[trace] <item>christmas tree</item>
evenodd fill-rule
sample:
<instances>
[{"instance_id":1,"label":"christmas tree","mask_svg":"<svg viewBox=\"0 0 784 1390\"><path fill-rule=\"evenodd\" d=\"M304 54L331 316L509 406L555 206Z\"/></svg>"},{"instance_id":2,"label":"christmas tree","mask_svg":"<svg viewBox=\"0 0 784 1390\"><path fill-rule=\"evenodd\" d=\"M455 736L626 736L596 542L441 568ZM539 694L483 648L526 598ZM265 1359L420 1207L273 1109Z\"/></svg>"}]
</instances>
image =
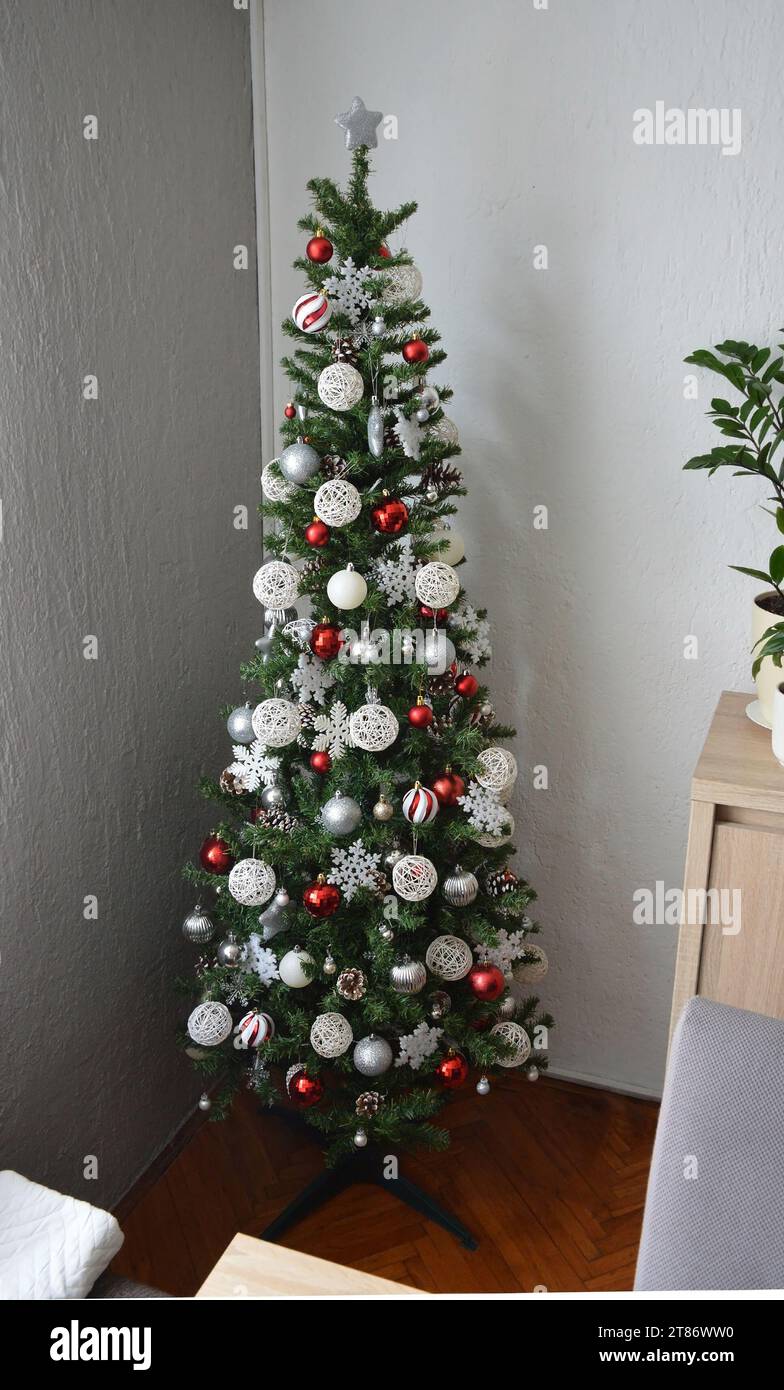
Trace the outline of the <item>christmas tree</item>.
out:
<instances>
[{"instance_id":1,"label":"christmas tree","mask_svg":"<svg viewBox=\"0 0 784 1390\"><path fill-rule=\"evenodd\" d=\"M227 714L234 761L202 790L222 807L222 818L185 874L199 887L201 903L184 922L184 933L207 952L197 961L198 1000L188 1020L187 1050L208 1078L223 1079L217 1097L201 1104L222 1115L239 1085L248 1084L269 1104L283 1099L320 1131L329 1164L371 1140L387 1147L446 1146L449 1133L433 1121L450 1093L471 1079L483 1095L496 1068L525 1067L532 1080L545 1065L549 1019L525 989L545 973L547 962L528 911L536 894L508 865L514 826L506 802L516 776L515 758L504 745L515 732L497 721L480 675L490 656L486 613L471 606L460 584L463 542L448 522L463 488L456 428L444 412L453 392L432 377L446 360L421 295L422 278L406 251L390 254L389 241L417 208L413 202L383 213L369 201L369 157L382 116L357 100L336 122L344 128L353 166L345 192L328 178L309 182L314 211L301 220L303 292L284 327L294 345L283 363L293 388L283 424L281 453L261 473L267 559L252 582L265 613L264 635L242 673L250 698Z\"/></svg>"}]
</instances>

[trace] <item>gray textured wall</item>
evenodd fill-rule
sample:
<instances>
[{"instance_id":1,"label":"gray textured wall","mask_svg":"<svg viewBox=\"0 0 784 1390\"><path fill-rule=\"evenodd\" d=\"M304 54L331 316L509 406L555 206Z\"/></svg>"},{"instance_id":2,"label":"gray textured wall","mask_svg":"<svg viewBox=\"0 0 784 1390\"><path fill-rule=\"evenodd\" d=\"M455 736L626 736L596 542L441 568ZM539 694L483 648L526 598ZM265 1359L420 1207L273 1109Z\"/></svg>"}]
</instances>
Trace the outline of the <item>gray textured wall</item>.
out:
<instances>
[{"instance_id":1,"label":"gray textured wall","mask_svg":"<svg viewBox=\"0 0 784 1390\"><path fill-rule=\"evenodd\" d=\"M0 179L4 227L0 251L0 434L3 514L0 673L3 840L2 966L3 1082L2 1163L73 1194L109 1204L123 1192L191 1107L198 1087L172 1036L184 1010L171 987L188 958L178 924L191 899L179 871L209 827L209 809L195 790L198 775L224 766L228 742L216 710L240 693L237 669L257 634L259 614L248 583L257 563L258 373L248 16L226 0L27 0L0 8ZM249 244L251 270L233 270L232 247ZM98 375L99 399L84 401L81 382L88 372ZM234 530L232 508L249 506L250 530ZM98 1156L99 1181L83 1180L83 1159ZM98 116L98 141L83 139L84 115ZM82 917L86 894L98 895L98 921ZM86 634L98 636L98 660L82 657Z\"/></svg>"}]
</instances>

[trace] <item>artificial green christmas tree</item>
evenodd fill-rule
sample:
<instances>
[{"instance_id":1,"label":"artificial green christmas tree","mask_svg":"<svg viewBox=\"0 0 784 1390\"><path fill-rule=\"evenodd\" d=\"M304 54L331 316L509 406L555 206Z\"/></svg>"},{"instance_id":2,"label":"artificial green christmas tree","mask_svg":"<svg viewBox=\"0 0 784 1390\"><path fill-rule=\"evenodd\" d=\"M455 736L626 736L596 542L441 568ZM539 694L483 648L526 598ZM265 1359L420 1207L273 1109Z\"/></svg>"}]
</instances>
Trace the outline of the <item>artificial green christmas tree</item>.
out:
<instances>
[{"instance_id":1,"label":"artificial green christmas tree","mask_svg":"<svg viewBox=\"0 0 784 1390\"><path fill-rule=\"evenodd\" d=\"M345 193L329 178L310 181L314 212L301 220L303 293L284 326L293 346L283 365L292 384L280 455L262 473L267 560L254 577L254 591L265 608L265 633L242 673L249 699L228 715L234 760L204 792L223 807L223 818L201 848L200 865L186 870L205 904L187 918L183 930L205 952L197 962L198 1000L188 1021L187 1048L207 1077L224 1078L212 1110L222 1114L237 1087L249 1083L266 1104L283 1100L320 1132L329 1164L371 1142L388 1148L447 1145L448 1132L433 1121L452 1091L470 1080L483 1095L496 1067L525 1067L533 1079L543 1066L550 1018L519 990L547 969L528 911L535 892L509 868L513 822L505 803L517 770L505 743L515 731L498 723L478 671L490 657L486 614L471 607L461 587L462 540L447 523L463 493L457 431L443 410L453 393L433 377L446 358L421 297L421 277L405 250L391 255L387 245L417 205L379 212L368 198L369 153L381 118L358 101L339 120L354 156ZM220 945L208 945L219 921Z\"/></svg>"}]
</instances>

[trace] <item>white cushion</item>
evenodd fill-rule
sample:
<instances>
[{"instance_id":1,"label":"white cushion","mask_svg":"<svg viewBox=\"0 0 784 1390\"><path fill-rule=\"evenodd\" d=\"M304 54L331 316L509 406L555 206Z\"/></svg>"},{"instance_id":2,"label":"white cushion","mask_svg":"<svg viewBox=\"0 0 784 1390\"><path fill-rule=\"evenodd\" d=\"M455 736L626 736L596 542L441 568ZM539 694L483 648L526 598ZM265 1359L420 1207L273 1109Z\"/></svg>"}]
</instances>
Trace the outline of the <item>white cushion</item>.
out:
<instances>
[{"instance_id":1,"label":"white cushion","mask_svg":"<svg viewBox=\"0 0 784 1390\"><path fill-rule=\"evenodd\" d=\"M35 1183L10 1170L0 1171L0 1300L82 1299L120 1248L124 1238L116 1219L108 1212Z\"/></svg>"}]
</instances>

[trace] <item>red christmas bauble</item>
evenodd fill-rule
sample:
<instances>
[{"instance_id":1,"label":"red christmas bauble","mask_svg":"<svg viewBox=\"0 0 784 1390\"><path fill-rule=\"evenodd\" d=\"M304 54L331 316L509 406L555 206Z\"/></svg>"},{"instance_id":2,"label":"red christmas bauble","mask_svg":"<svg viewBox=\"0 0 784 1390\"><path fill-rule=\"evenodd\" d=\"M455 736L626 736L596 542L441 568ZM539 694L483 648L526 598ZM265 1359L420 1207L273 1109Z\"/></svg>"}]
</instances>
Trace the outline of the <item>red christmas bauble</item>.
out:
<instances>
[{"instance_id":1,"label":"red christmas bauble","mask_svg":"<svg viewBox=\"0 0 784 1390\"><path fill-rule=\"evenodd\" d=\"M303 904L311 916L321 919L331 916L337 909L340 904L341 896L339 889L335 885L327 883L323 875L319 875L317 882L310 884L303 892Z\"/></svg>"},{"instance_id":2,"label":"red christmas bauble","mask_svg":"<svg viewBox=\"0 0 784 1390\"><path fill-rule=\"evenodd\" d=\"M436 1075L443 1086L447 1089L455 1089L463 1085L469 1074L469 1066L464 1056L457 1052L451 1052L441 1060L436 1069Z\"/></svg>"},{"instance_id":3,"label":"red christmas bauble","mask_svg":"<svg viewBox=\"0 0 784 1390\"><path fill-rule=\"evenodd\" d=\"M306 1109L318 1103L324 1096L324 1085L320 1077L311 1077L304 1069L299 1071L292 1077L288 1087L288 1095L292 1102L297 1108Z\"/></svg>"},{"instance_id":4,"label":"red christmas bauble","mask_svg":"<svg viewBox=\"0 0 784 1390\"><path fill-rule=\"evenodd\" d=\"M209 835L203 843L199 852L199 857L203 868L208 872L215 874L227 874L234 865L235 860L228 844L217 835Z\"/></svg>"},{"instance_id":5,"label":"red christmas bauble","mask_svg":"<svg viewBox=\"0 0 784 1390\"><path fill-rule=\"evenodd\" d=\"M328 262L331 258L334 252L333 244L323 235L317 234L308 241L306 248L306 253L309 259L314 263L323 264Z\"/></svg>"},{"instance_id":6,"label":"red christmas bauble","mask_svg":"<svg viewBox=\"0 0 784 1390\"><path fill-rule=\"evenodd\" d=\"M477 692L479 687L477 679L469 672L465 671L459 676L455 682L455 688L458 694L466 699L473 698Z\"/></svg>"},{"instance_id":7,"label":"red christmas bauble","mask_svg":"<svg viewBox=\"0 0 784 1390\"><path fill-rule=\"evenodd\" d=\"M489 962L483 962L475 964L468 975L468 983L475 997L484 1002L494 1001L503 993L505 986L505 979L499 968Z\"/></svg>"},{"instance_id":8,"label":"red christmas bauble","mask_svg":"<svg viewBox=\"0 0 784 1390\"><path fill-rule=\"evenodd\" d=\"M324 522L317 518L315 518L305 529L304 536L307 543L314 548L322 548L327 544L330 538L330 531Z\"/></svg>"},{"instance_id":9,"label":"red christmas bauble","mask_svg":"<svg viewBox=\"0 0 784 1390\"><path fill-rule=\"evenodd\" d=\"M441 806L453 806L457 803L457 799L465 794L465 783L459 775L448 769L430 782L431 787L435 794Z\"/></svg>"},{"instance_id":10,"label":"red christmas bauble","mask_svg":"<svg viewBox=\"0 0 784 1390\"><path fill-rule=\"evenodd\" d=\"M423 701L418 701L417 704L410 708L408 712L408 719L411 725L417 728L427 728L432 722L434 717L432 707Z\"/></svg>"},{"instance_id":11,"label":"red christmas bauble","mask_svg":"<svg viewBox=\"0 0 784 1390\"><path fill-rule=\"evenodd\" d=\"M374 529L379 533L393 535L399 534L407 524L409 519L408 509L403 501L393 498L387 498L382 502L376 505L371 510L371 522Z\"/></svg>"},{"instance_id":12,"label":"red christmas bauble","mask_svg":"<svg viewBox=\"0 0 784 1390\"><path fill-rule=\"evenodd\" d=\"M446 623L449 616L449 610L445 608L434 609L426 605L422 604L419 608L420 616L426 619L430 619L435 621L436 625L442 625Z\"/></svg>"},{"instance_id":13,"label":"red christmas bauble","mask_svg":"<svg viewBox=\"0 0 784 1390\"><path fill-rule=\"evenodd\" d=\"M309 644L314 654L324 661L333 659L339 652L344 642L338 624L323 622L316 624L310 635Z\"/></svg>"},{"instance_id":14,"label":"red christmas bauble","mask_svg":"<svg viewBox=\"0 0 784 1390\"><path fill-rule=\"evenodd\" d=\"M377 253L381 258L387 259L391 257L391 253L389 249L385 244L381 244L378 249Z\"/></svg>"},{"instance_id":15,"label":"red christmas bauble","mask_svg":"<svg viewBox=\"0 0 784 1390\"><path fill-rule=\"evenodd\" d=\"M406 342L403 346L402 350L402 354L406 362L413 364L420 364L424 363L429 359L430 353L428 346L420 337L414 337Z\"/></svg>"},{"instance_id":16,"label":"red christmas bauble","mask_svg":"<svg viewBox=\"0 0 784 1390\"><path fill-rule=\"evenodd\" d=\"M284 408L284 415L287 419L291 420L295 418L297 413L295 405L290 400Z\"/></svg>"},{"instance_id":17,"label":"red christmas bauble","mask_svg":"<svg viewBox=\"0 0 784 1390\"><path fill-rule=\"evenodd\" d=\"M310 758L310 765L313 770L321 775L325 775L331 770L332 764L332 760L330 754L325 750L318 750L311 753Z\"/></svg>"}]
</instances>

